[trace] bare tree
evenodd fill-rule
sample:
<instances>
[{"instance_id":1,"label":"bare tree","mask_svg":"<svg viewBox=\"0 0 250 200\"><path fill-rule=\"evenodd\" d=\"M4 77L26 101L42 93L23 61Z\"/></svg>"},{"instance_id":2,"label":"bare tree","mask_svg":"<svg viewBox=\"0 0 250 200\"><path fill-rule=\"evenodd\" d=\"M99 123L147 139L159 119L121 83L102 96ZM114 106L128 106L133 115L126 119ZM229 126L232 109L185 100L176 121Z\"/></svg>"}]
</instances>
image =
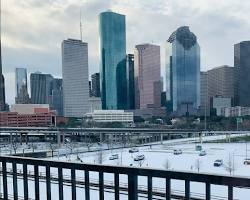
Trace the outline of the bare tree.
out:
<instances>
[{"instance_id":1,"label":"bare tree","mask_svg":"<svg viewBox=\"0 0 250 200\"><path fill-rule=\"evenodd\" d=\"M51 151L51 156L54 157L54 153L57 146L56 144L51 143L50 142L49 147Z\"/></svg>"},{"instance_id":2,"label":"bare tree","mask_svg":"<svg viewBox=\"0 0 250 200\"><path fill-rule=\"evenodd\" d=\"M234 153L233 155L229 153L229 155L224 165L225 170L228 172L229 172L230 175L232 175L236 169L234 159Z\"/></svg>"},{"instance_id":3,"label":"bare tree","mask_svg":"<svg viewBox=\"0 0 250 200\"><path fill-rule=\"evenodd\" d=\"M199 173L202 165L202 162L199 158L195 160L195 164L194 164L196 169L197 169L198 173Z\"/></svg>"},{"instance_id":4,"label":"bare tree","mask_svg":"<svg viewBox=\"0 0 250 200\"><path fill-rule=\"evenodd\" d=\"M171 167L171 163L169 159L166 159L165 163L164 164L165 169L169 170Z\"/></svg>"},{"instance_id":5,"label":"bare tree","mask_svg":"<svg viewBox=\"0 0 250 200\"><path fill-rule=\"evenodd\" d=\"M18 145L16 141L17 140L13 140L12 145L12 149L14 150L14 154L16 154L17 153Z\"/></svg>"}]
</instances>

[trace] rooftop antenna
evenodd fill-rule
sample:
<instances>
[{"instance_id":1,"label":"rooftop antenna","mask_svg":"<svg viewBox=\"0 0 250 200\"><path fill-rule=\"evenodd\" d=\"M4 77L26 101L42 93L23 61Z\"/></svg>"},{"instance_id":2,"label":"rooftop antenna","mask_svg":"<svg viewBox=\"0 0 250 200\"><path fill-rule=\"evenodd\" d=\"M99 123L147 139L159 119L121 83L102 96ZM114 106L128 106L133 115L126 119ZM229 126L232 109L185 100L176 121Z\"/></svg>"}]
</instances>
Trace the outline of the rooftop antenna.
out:
<instances>
[{"instance_id":1,"label":"rooftop antenna","mask_svg":"<svg viewBox=\"0 0 250 200\"><path fill-rule=\"evenodd\" d=\"M82 42L83 37L82 34L83 34L82 31L82 11L80 9L80 37Z\"/></svg>"}]
</instances>

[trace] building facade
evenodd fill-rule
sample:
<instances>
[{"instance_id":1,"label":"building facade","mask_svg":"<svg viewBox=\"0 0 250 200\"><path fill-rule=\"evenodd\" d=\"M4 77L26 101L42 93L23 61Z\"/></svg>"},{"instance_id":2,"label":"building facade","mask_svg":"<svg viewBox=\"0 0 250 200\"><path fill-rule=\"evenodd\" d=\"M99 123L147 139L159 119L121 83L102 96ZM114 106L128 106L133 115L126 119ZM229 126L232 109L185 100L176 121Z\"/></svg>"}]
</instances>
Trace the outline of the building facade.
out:
<instances>
[{"instance_id":1,"label":"building facade","mask_svg":"<svg viewBox=\"0 0 250 200\"><path fill-rule=\"evenodd\" d=\"M1 44L1 31L0 32L0 111L2 111L6 109L5 94L5 83L4 76L2 72L2 54L1 49L2 51ZM1 21L1 12L0 14L0 23ZM1 22L0 25L1 26ZM0 27L0 31L1 29Z\"/></svg>"},{"instance_id":2,"label":"building facade","mask_svg":"<svg viewBox=\"0 0 250 200\"><path fill-rule=\"evenodd\" d=\"M54 110L56 110L58 116L63 116L63 90L62 79L53 79L52 84L51 102L51 108Z\"/></svg>"},{"instance_id":3,"label":"building facade","mask_svg":"<svg viewBox=\"0 0 250 200\"><path fill-rule=\"evenodd\" d=\"M91 75L91 92L93 97L99 97L101 96L100 91L100 73L95 73Z\"/></svg>"},{"instance_id":4,"label":"building facade","mask_svg":"<svg viewBox=\"0 0 250 200\"><path fill-rule=\"evenodd\" d=\"M49 74L43 74L39 72L35 72L37 73L31 73L30 77L31 95L31 103L34 104L51 104L51 85L53 80L53 76Z\"/></svg>"},{"instance_id":5,"label":"building facade","mask_svg":"<svg viewBox=\"0 0 250 200\"><path fill-rule=\"evenodd\" d=\"M212 115L221 116L222 114L222 110L223 108L227 108L232 106L232 98L227 97L215 96L216 97L212 97L210 101L211 101L211 113Z\"/></svg>"},{"instance_id":6,"label":"building facade","mask_svg":"<svg viewBox=\"0 0 250 200\"><path fill-rule=\"evenodd\" d=\"M244 41L234 45L234 64L236 72L235 85L235 105L238 105L244 107L250 107L250 75L249 77L250 71L250 41Z\"/></svg>"},{"instance_id":7,"label":"building facade","mask_svg":"<svg viewBox=\"0 0 250 200\"><path fill-rule=\"evenodd\" d=\"M63 86L63 97L64 117L83 117L85 113L87 113L89 109L89 98L90 94L89 93L88 56L88 44L79 40L69 39L63 41L62 46L62 64Z\"/></svg>"},{"instance_id":8,"label":"building facade","mask_svg":"<svg viewBox=\"0 0 250 200\"><path fill-rule=\"evenodd\" d=\"M40 126L48 127L55 126L56 124L56 116L55 112L49 109L49 105L44 104L40 105L36 104L16 104L11 106L10 110L12 111L8 112L0 112L0 126L17 127L42 127Z\"/></svg>"},{"instance_id":9,"label":"building facade","mask_svg":"<svg viewBox=\"0 0 250 200\"><path fill-rule=\"evenodd\" d=\"M201 101L200 106L200 115L203 116L210 116L210 100L208 94L208 72L201 72L200 77L200 103Z\"/></svg>"},{"instance_id":10,"label":"building facade","mask_svg":"<svg viewBox=\"0 0 250 200\"><path fill-rule=\"evenodd\" d=\"M135 109L135 95L134 78L134 55L132 54L127 54L126 59L126 66L127 84L127 109Z\"/></svg>"},{"instance_id":11,"label":"building facade","mask_svg":"<svg viewBox=\"0 0 250 200\"><path fill-rule=\"evenodd\" d=\"M127 105L126 72L126 29L125 16L111 11L100 13L99 20L100 49L100 73L101 91L102 105L103 109L115 110L120 109L126 109Z\"/></svg>"},{"instance_id":12,"label":"building facade","mask_svg":"<svg viewBox=\"0 0 250 200\"><path fill-rule=\"evenodd\" d=\"M15 82L16 92L16 96L15 100L16 104L29 104L31 101L29 97L27 83L27 70L24 68L16 68L15 73Z\"/></svg>"},{"instance_id":13,"label":"building facade","mask_svg":"<svg viewBox=\"0 0 250 200\"><path fill-rule=\"evenodd\" d=\"M127 123L133 123L134 121L134 117L133 112L127 112L123 110L95 110L95 111L91 113L87 113L85 116L86 119L101 123L110 123L114 122Z\"/></svg>"},{"instance_id":14,"label":"building facade","mask_svg":"<svg viewBox=\"0 0 250 200\"><path fill-rule=\"evenodd\" d=\"M136 45L135 50L134 59L135 89L135 108L138 109L153 108L157 108L161 107L161 82L160 71L161 67L160 56L160 46L151 44L143 44L139 45Z\"/></svg>"},{"instance_id":15,"label":"building facade","mask_svg":"<svg viewBox=\"0 0 250 200\"><path fill-rule=\"evenodd\" d=\"M245 107L238 106L234 107L230 107L222 108L222 116L227 117L234 117L249 116L250 114L250 107Z\"/></svg>"},{"instance_id":16,"label":"building facade","mask_svg":"<svg viewBox=\"0 0 250 200\"><path fill-rule=\"evenodd\" d=\"M196 37L194 33L190 32L189 27L186 26L178 28L169 38L168 41L170 46L166 60L167 60L167 70L166 70L169 75L167 77L167 85L170 89L171 94L166 96L171 98L173 111L178 115L183 115L196 114L199 108L200 104L200 48Z\"/></svg>"}]
</instances>

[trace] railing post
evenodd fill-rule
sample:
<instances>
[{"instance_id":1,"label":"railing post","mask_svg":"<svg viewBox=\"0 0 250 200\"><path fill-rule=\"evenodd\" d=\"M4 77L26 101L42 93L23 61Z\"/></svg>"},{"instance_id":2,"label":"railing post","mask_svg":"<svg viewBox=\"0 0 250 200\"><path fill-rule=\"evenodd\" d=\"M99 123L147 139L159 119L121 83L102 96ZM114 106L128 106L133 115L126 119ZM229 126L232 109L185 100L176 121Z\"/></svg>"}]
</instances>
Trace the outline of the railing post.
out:
<instances>
[{"instance_id":1,"label":"railing post","mask_svg":"<svg viewBox=\"0 0 250 200\"><path fill-rule=\"evenodd\" d=\"M50 174L50 166L46 166L46 184L47 196L47 200L51 200L51 189Z\"/></svg>"},{"instance_id":2,"label":"railing post","mask_svg":"<svg viewBox=\"0 0 250 200\"><path fill-rule=\"evenodd\" d=\"M87 170L83 171L85 172L85 200L90 200L89 184L89 171Z\"/></svg>"},{"instance_id":3,"label":"railing post","mask_svg":"<svg viewBox=\"0 0 250 200\"><path fill-rule=\"evenodd\" d=\"M12 169L13 173L13 190L14 200L18 200L18 193L17 178L17 164L14 162L12 163L12 167L13 171Z\"/></svg>"},{"instance_id":4,"label":"railing post","mask_svg":"<svg viewBox=\"0 0 250 200\"><path fill-rule=\"evenodd\" d=\"M190 200L190 181L189 180L185 180L185 200Z\"/></svg>"},{"instance_id":5,"label":"railing post","mask_svg":"<svg viewBox=\"0 0 250 200\"><path fill-rule=\"evenodd\" d=\"M24 193L24 200L28 200L28 180L27 169L27 165L25 162L23 165L23 179Z\"/></svg>"},{"instance_id":6,"label":"railing post","mask_svg":"<svg viewBox=\"0 0 250 200\"><path fill-rule=\"evenodd\" d=\"M104 180L103 173L101 170L99 173L99 198L100 200L104 200Z\"/></svg>"},{"instance_id":7,"label":"railing post","mask_svg":"<svg viewBox=\"0 0 250 200\"><path fill-rule=\"evenodd\" d=\"M59 184L58 182L59 192L59 200L63 200L64 197L62 196L64 195L63 192L63 174L62 169L60 166L58 169L58 176Z\"/></svg>"},{"instance_id":8,"label":"railing post","mask_svg":"<svg viewBox=\"0 0 250 200\"><path fill-rule=\"evenodd\" d=\"M2 161L2 167L3 181L3 194L4 200L7 200L8 198L8 193L7 178L7 172L6 165L6 161Z\"/></svg>"},{"instance_id":9,"label":"railing post","mask_svg":"<svg viewBox=\"0 0 250 200\"><path fill-rule=\"evenodd\" d=\"M72 194L72 200L76 200L76 179L75 170L73 169L71 169L71 180Z\"/></svg>"},{"instance_id":10,"label":"railing post","mask_svg":"<svg viewBox=\"0 0 250 200\"><path fill-rule=\"evenodd\" d=\"M117 173L115 173L114 177L115 175L114 179L115 177L115 184L114 182L115 190L115 200L119 200L120 199L119 196L119 174Z\"/></svg>"},{"instance_id":11,"label":"railing post","mask_svg":"<svg viewBox=\"0 0 250 200\"><path fill-rule=\"evenodd\" d=\"M133 173L129 174L128 175L128 200L138 200L138 178L136 174L131 174Z\"/></svg>"},{"instance_id":12,"label":"railing post","mask_svg":"<svg viewBox=\"0 0 250 200\"><path fill-rule=\"evenodd\" d=\"M39 169L38 165L35 165L34 167L34 171L35 179L34 177L35 183L35 200L40 200L40 196L39 185Z\"/></svg>"},{"instance_id":13,"label":"railing post","mask_svg":"<svg viewBox=\"0 0 250 200\"><path fill-rule=\"evenodd\" d=\"M152 176L148 176L148 200L152 200Z\"/></svg>"},{"instance_id":14,"label":"railing post","mask_svg":"<svg viewBox=\"0 0 250 200\"><path fill-rule=\"evenodd\" d=\"M211 198L211 187L210 183L207 182L206 185L206 200L210 200Z\"/></svg>"},{"instance_id":15,"label":"railing post","mask_svg":"<svg viewBox=\"0 0 250 200\"><path fill-rule=\"evenodd\" d=\"M171 179L170 178L166 178L166 200L171 200Z\"/></svg>"},{"instance_id":16,"label":"railing post","mask_svg":"<svg viewBox=\"0 0 250 200\"><path fill-rule=\"evenodd\" d=\"M233 186L229 185L228 188L228 200L233 200Z\"/></svg>"}]
</instances>

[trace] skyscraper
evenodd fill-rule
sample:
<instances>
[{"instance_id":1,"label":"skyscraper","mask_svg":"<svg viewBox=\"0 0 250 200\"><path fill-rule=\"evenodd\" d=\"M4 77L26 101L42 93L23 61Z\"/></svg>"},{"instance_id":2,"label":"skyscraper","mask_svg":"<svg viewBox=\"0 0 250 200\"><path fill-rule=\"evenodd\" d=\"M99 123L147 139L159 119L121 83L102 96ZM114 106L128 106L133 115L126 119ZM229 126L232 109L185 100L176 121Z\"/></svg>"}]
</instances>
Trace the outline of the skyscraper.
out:
<instances>
[{"instance_id":1,"label":"skyscraper","mask_svg":"<svg viewBox=\"0 0 250 200\"><path fill-rule=\"evenodd\" d=\"M6 106L5 103L6 105L5 100L5 90L4 77L2 71L2 60L1 45L1 26L0 28L0 111L6 110L5 109ZM1 1L0 3L0 27L1 25Z\"/></svg>"},{"instance_id":2,"label":"skyscraper","mask_svg":"<svg viewBox=\"0 0 250 200\"><path fill-rule=\"evenodd\" d=\"M102 105L103 109L126 109L127 105L126 72L126 33L125 16L111 11L100 13L99 20L100 48L100 73L101 85Z\"/></svg>"},{"instance_id":3,"label":"skyscraper","mask_svg":"<svg viewBox=\"0 0 250 200\"><path fill-rule=\"evenodd\" d=\"M134 79L134 54L127 54L126 61L126 65L127 83L127 109L135 109L135 96Z\"/></svg>"},{"instance_id":4,"label":"skyscraper","mask_svg":"<svg viewBox=\"0 0 250 200\"><path fill-rule=\"evenodd\" d=\"M48 74L43 74L39 72L35 72L37 73L31 73L30 77L31 95L31 103L34 104L50 104L51 106L51 95L52 89L51 91L51 86L53 79L52 75Z\"/></svg>"},{"instance_id":5,"label":"skyscraper","mask_svg":"<svg viewBox=\"0 0 250 200\"><path fill-rule=\"evenodd\" d=\"M100 91L100 73L95 73L91 75L91 90L92 96L96 97L100 97L101 96Z\"/></svg>"},{"instance_id":6,"label":"skyscraper","mask_svg":"<svg viewBox=\"0 0 250 200\"><path fill-rule=\"evenodd\" d=\"M62 116L63 116L63 90L62 79L53 79L52 83L52 87L51 106L52 109L57 111L57 115Z\"/></svg>"},{"instance_id":7,"label":"skyscraper","mask_svg":"<svg viewBox=\"0 0 250 200\"><path fill-rule=\"evenodd\" d=\"M167 64L167 72L171 74L167 78L167 86L170 86L172 106L174 112L178 115L183 115L196 114L200 105L200 48L196 37L194 33L190 32L189 27L185 26L179 28L169 37L168 41L171 46L166 59L169 64ZM169 93L167 96L169 97Z\"/></svg>"},{"instance_id":8,"label":"skyscraper","mask_svg":"<svg viewBox=\"0 0 250 200\"><path fill-rule=\"evenodd\" d=\"M139 45L136 45L135 50L134 58L135 72L135 106L137 109L156 108L161 107L161 83L160 70L161 66L160 57L160 46L155 45L151 44L143 44Z\"/></svg>"},{"instance_id":9,"label":"skyscraper","mask_svg":"<svg viewBox=\"0 0 250 200\"><path fill-rule=\"evenodd\" d=\"M234 64L236 72L235 85L236 85L235 90L235 101L236 105L247 107L249 107L250 105L250 75L249 77L250 71L250 41L243 41L239 43L234 45Z\"/></svg>"},{"instance_id":10,"label":"skyscraper","mask_svg":"<svg viewBox=\"0 0 250 200\"><path fill-rule=\"evenodd\" d=\"M62 64L63 86L63 98L64 116L69 117L83 117L85 113L89 112L89 98L90 94L89 93L88 56L88 44L79 40L69 39L62 42Z\"/></svg>"},{"instance_id":11,"label":"skyscraper","mask_svg":"<svg viewBox=\"0 0 250 200\"><path fill-rule=\"evenodd\" d=\"M16 68L15 73L15 77L16 85L15 83L16 89L16 96L15 100L16 104L26 104L30 103L30 100L28 92L27 81L27 70L24 68Z\"/></svg>"}]
</instances>

